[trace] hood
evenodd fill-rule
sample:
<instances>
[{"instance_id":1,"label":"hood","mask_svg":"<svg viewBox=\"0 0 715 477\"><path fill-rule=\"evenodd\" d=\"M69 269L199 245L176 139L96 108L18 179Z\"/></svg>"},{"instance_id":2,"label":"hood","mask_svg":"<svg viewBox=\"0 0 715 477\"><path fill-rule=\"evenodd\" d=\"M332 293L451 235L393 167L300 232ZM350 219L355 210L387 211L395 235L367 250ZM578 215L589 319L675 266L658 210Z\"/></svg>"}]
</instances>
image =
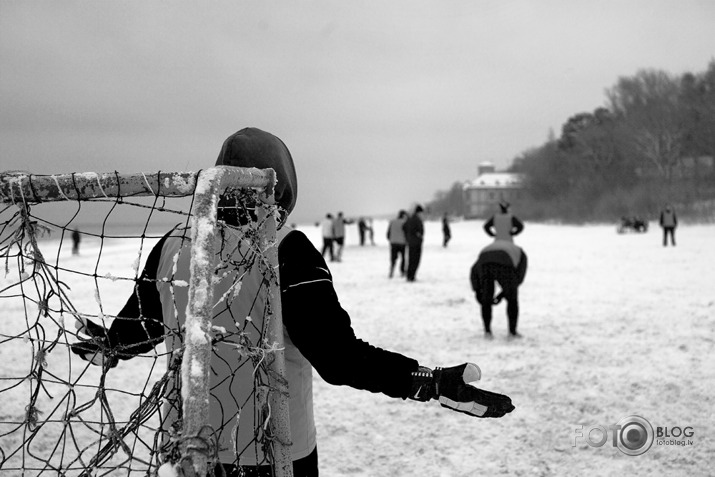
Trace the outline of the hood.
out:
<instances>
[{"instance_id":1,"label":"hood","mask_svg":"<svg viewBox=\"0 0 715 477\"><path fill-rule=\"evenodd\" d=\"M277 137L269 133L256 128L249 127L241 130L228 137L224 142L216 162L216 166L221 165L241 167L270 168L274 169L276 173L275 198L276 204L283 209L284 221L291 212L296 204L297 196L297 177L291 154L285 144Z\"/></svg>"}]
</instances>

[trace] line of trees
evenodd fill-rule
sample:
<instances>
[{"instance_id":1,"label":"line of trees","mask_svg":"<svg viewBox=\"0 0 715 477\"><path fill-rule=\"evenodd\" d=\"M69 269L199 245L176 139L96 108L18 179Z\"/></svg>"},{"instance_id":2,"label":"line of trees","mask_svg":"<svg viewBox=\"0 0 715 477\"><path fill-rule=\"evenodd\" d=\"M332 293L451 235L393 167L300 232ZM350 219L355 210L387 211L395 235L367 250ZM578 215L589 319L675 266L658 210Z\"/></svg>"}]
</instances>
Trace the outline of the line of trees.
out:
<instances>
[{"instance_id":1,"label":"line of trees","mask_svg":"<svg viewBox=\"0 0 715 477\"><path fill-rule=\"evenodd\" d=\"M527 200L519 205L520 215L533 219L577 222L601 220L611 221L623 215L638 215L653 218L665 203L675 204L682 216L713 220L715 204L715 59L704 72L675 76L660 70L641 70L631 77L621 77L614 86L606 90L606 106L573 115L564 124L559 136L552 134L545 144L524 152L514 160L510 171L524 173ZM449 192L440 192L430 205L432 209L442 210L455 201L456 183ZM459 213L461 205L453 213Z\"/></svg>"}]
</instances>

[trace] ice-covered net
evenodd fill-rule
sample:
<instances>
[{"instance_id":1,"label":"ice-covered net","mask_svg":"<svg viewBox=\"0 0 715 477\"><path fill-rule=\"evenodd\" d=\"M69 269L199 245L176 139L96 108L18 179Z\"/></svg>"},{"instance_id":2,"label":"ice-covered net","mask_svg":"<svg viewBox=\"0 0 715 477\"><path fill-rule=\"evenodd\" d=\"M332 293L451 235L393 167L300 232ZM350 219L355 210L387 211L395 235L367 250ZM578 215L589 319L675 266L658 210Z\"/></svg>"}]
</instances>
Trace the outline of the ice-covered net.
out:
<instances>
[{"instance_id":1,"label":"ice-covered net","mask_svg":"<svg viewBox=\"0 0 715 477\"><path fill-rule=\"evenodd\" d=\"M23 173L0 173L0 361L0 475L153 475L163 463L182 466L185 474L212 472L216 462L230 454L234 462L272 466L274 475L290 475L289 440L277 270L276 227L281 212L272 204L273 172L221 166L196 173L31 175ZM114 320L136 320L146 329L147 321L139 302L140 317L117 317L140 283L148 282L143 273L150 251L170 231L170 239L164 239L165 260L175 260L168 274L151 277L150 283L163 292L164 315L169 301L174 315L163 317L154 348L112 367L118 343L88 334L87 321L111 330ZM220 388L227 382L238 381L242 382L242 398L226 406ZM70 347L80 341L96 345L95 366L80 358ZM237 438L240 427L250 425L250 443ZM252 303L248 308L235 306L238 301ZM242 286L252 276L256 286ZM246 309L246 316L234 316L236 311ZM244 386L248 369L249 387Z\"/></svg>"}]
</instances>

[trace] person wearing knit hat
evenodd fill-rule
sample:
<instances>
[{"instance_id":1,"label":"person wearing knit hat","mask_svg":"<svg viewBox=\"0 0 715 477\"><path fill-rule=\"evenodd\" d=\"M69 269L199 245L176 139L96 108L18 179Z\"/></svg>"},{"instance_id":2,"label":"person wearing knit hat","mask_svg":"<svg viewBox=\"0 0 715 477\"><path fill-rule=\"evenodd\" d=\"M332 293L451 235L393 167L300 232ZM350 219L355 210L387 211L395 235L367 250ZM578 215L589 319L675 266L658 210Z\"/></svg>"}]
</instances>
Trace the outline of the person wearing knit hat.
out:
<instances>
[{"instance_id":1,"label":"person wearing knit hat","mask_svg":"<svg viewBox=\"0 0 715 477\"><path fill-rule=\"evenodd\" d=\"M224 142L216 164L246 167L274 168L277 175L275 197L284 217L277 234L280 290L284 336L294 477L318 476L317 439L313 414L312 369L316 370L328 384L347 386L400 399L423 401L438 400L443 407L476 417L499 418L513 411L514 407L508 396L487 391L470 384L481 377L480 368L471 362L445 368L431 369L404 355L376 347L356 337L348 312L340 304L328 266L320 253L303 233L284 225L297 200L297 180L292 158L285 144L275 136L255 128L248 128L237 132ZM258 410L253 408L254 396L252 365L245 366L236 351L242 335L261 328L267 298L260 265L256 263L243 275L238 295L229 303L219 300L212 311L214 328L222 329L222 339L214 343L211 364L210 426L218 445L217 475L272 475L264 449L253 433L262 425ZM180 349L181 340L174 335L165 335L167 329L181 329L188 300L185 287L169 288L178 280L189 280L190 245L171 232L161 239L151 252L133 293L108 330L88 320L86 332L91 338L72 345L72 351L83 359L108 367L116 366L118 362L149 351L164 341L169 351ZM220 251L230 259L240 260L245 250L236 227L224 227L224 234L231 243ZM212 284L216 297L228 296L236 273L226 272ZM169 410L164 425L179 417L174 410Z\"/></svg>"}]
</instances>

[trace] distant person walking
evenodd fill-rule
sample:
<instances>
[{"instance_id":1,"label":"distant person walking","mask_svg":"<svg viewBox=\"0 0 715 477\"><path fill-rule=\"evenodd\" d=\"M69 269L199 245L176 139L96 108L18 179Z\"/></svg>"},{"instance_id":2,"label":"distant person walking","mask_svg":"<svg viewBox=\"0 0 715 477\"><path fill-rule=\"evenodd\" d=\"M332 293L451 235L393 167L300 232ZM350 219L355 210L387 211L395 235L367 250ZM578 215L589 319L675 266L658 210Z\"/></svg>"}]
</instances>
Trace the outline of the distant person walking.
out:
<instances>
[{"instance_id":1,"label":"distant person walking","mask_svg":"<svg viewBox=\"0 0 715 477\"><path fill-rule=\"evenodd\" d=\"M676 245L675 240L675 230L677 226L677 217L675 212L671 205L667 204L665 208L661 213L659 223L663 230L663 247L667 246L667 241L669 235L670 237L671 245L674 246Z\"/></svg>"},{"instance_id":2,"label":"distant person walking","mask_svg":"<svg viewBox=\"0 0 715 477\"><path fill-rule=\"evenodd\" d=\"M354 222L351 220L344 219L343 212L338 212L337 216L333 222L333 242L337 245L337 249L335 252L335 259L338 263L342 261L342 252L344 247L345 237L345 225Z\"/></svg>"},{"instance_id":3,"label":"distant person walking","mask_svg":"<svg viewBox=\"0 0 715 477\"><path fill-rule=\"evenodd\" d=\"M517 325L519 312L518 289L525 277L527 266L527 257L523 250L512 242L504 240L496 240L482 250L471 269L470 276L471 286L475 293L477 301L481 306L481 312L484 328L485 338L489 339L493 338L491 327L492 315L492 306L499 303L503 297L507 300L507 313L510 339L522 337L517 331ZM495 283L499 284L501 291L495 299Z\"/></svg>"},{"instance_id":4,"label":"distant person walking","mask_svg":"<svg viewBox=\"0 0 715 477\"><path fill-rule=\"evenodd\" d=\"M442 219L443 244L443 247L447 247L448 244L451 239L451 230L449 222L448 214L445 212Z\"/></svg>"},{"instance_id":5,"label":"distant person walking","mask_svg":"<svg viewBox=\"0 0 715 477\"><path fill-rule=\"evenodd\" d=\"M403 210L400 210L397 217L391 220L388 225L387 234L387 238L390 245L390 266L389 277L393 278L395 266L399 256L400 262L399 269L401 276L405 276L405 256L406 240L403 226L407 218L407 212Z\"/></svg>"},{"instance_id":6,"label":"distant person walking","mask_svg":"<svg viewBox=\"0 0 715 477\"><path fill-rule=\"evenodd\" d=\"M321 230L323 241L323 245L321 254L324 258L327 252L329 252L330 260L332 262L336 261L335 260L333 248L333 218L332 214L328 213L321 223Z\"/></svg>"},{"instance_id":7,"label":"distant person walking","mask_svg":"<svg viewBox=\"0 0 715 477\"><path fill-rule=\"evenodd\" d=\"M486 233L497 240L513 241L513 236L517 235L523 231L524 225L519 219L509 212L510 204L502 200L499 204L500 211L485 222L483 227Z\"/></svg>"},{"instance_id":8,"label":"distant person walking","mask_svg":"<svg viewBox=\"0 0 715 477\"><path fill-rule=\"evenodd\" d=\"M367 221L362 217L361 216L358 222L358 228L359 234L360 246L364 246L365 245L366 235L369 231L369 227Z\"/></svg>"},{"instance_id":9,"label":"distant person walking","mask_svg":"<svg viewBox=\"0 0 715 477\"><path fill-rule=\"evenodd\" d=\"M371 217L368 221L368 232L371 245L375 246L374 235L374 227L373 220Z\"/></svg>"},{"instance_id":10,"label":"distant person walking","mask_svg":"<svg viewBox=\"0 0 715 477\"><path fill-rule=\"evenodd\" d=\"M407 267L406 278L408 282L415 282L416 274L421 258L422 248L424 233L424 226L422 216L423 209L421 205L417 205L412 215L408 217L403 226L407 247L408 260Z\"/></svg>"},{"instance_id":11,"label":"distant person walking","mask_svg":"<svg viewBox=\"0 0 715 477\"><path fill-rule=\"evenodd\" d=\"M74 255L79 255L79 250L81 239L81 235L78 229L76 227L73 231L71 236L73 244L72 253Z\"/></svg>"}]
</instances>

